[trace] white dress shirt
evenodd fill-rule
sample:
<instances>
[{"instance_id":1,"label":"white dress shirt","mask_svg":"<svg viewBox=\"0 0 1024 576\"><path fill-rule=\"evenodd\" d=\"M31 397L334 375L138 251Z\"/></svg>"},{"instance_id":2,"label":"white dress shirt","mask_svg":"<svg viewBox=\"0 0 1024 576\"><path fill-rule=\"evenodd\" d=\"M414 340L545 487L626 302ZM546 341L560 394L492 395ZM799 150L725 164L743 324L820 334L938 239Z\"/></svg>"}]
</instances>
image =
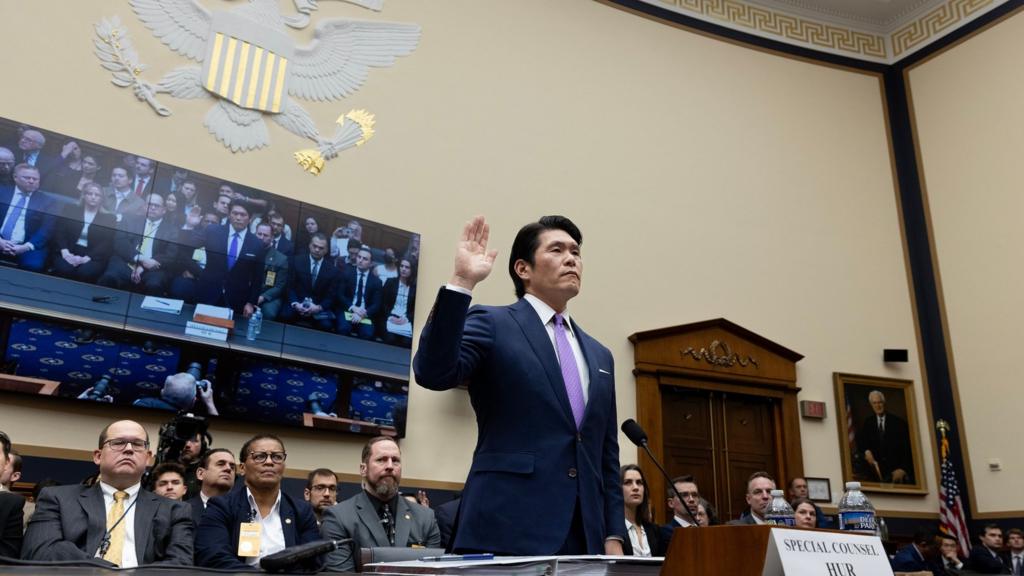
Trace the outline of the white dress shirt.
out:
<instances>
[{"instance_id":1,"label":"white dress shirt","mask_svg":"<svg viewBox=\"0 0 1024 576\"><path fill-rule=\"evenodd\" d=\"M627 518L625 521L626 529L632 548L633 556L640 557L651 557L652 553L648 540L646 532L643 531L642 526L631 523Z\"/></svg>"},{"instance_id":2,"label":"white dress shirt","mask_svg":"<svg viewBox=\"0 0 1024 576\"><path fill-rule=\"evenodd\" d=\"M134 503L137 499L141 484L136 484L123 490L128 493L128 498L123 502L126 512L121 523L125 529L125 538L122 551L122 557L119 566L123 568L134 568L139 564L136 552L135 541L135 508ZM100 485L103 496L105 508L105 515L109 515L111 509L114 504L114 493L119 490L101 481Z\"/></svg>"},{"instance_id":3,"label":"white dress shirt","mask_svg":"<svg viewBox=\"0 0 1024 576\"><path fill-rule=\"evenodd\" d=\"M245 564L256 566L261 558L283 550L286 546L280 514L281 494L279 489L277 499L270 512L265 518L261 516L259 509L249 488L245 487L249 504L254 513L253 522L260 523L260 544L258 556L245 558Z\"/></svg>"}]
</instances>

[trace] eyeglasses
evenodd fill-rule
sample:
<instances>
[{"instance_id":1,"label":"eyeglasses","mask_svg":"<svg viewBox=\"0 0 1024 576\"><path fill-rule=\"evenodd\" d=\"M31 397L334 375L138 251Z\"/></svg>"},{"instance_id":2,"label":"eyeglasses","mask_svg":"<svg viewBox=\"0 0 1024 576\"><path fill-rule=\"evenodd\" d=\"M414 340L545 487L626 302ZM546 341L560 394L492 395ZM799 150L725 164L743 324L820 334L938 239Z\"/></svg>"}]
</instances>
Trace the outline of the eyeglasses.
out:
<instances>
[{"instance_id":1,"label":"eyeglasses","mask_svg":"<svg viewBox=\"0 0 1024 576\"><path fill-rule=\"evenodd\" d=\"M312 486L311 491L316 492L337 492L337 485L331 485L317 484Z\"/></svg>"},{"instance_id":2,"label":"eyeglasses","mask_svg":"<svg viewBox=\"0 0 1024 576\"><path fill-rule=\"evenodd\" d=\"M127 447L130 444L134 450L139 450L148 449L150 444L147 440L133 439L118 438L116 439L110 439L105 441L104 444L115 451L124 451Z\"/></svg>"},{"instance_id":3,"label":"eyeglasses","mask_svg":"<svg viewBox=\"0 0 1024 576\"><path fill-rule=\"evenodd\" d=\"M250 453L250 458L257 463L264 463L269 457L273 463L282 463L286 460L287 454L284 452L256 452L254 453Z\"/></svg>"}]
</instances>

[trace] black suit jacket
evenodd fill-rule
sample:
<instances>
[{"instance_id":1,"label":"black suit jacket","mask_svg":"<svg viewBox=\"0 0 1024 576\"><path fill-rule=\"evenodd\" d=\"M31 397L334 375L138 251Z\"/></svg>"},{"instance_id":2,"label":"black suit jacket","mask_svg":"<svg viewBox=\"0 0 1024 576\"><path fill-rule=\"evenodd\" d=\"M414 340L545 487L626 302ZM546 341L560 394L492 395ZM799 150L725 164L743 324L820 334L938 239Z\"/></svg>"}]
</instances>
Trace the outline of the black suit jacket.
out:
<instances>
[{"instance_id":1,"label":"black suit jacket","mask_svg":"<svg viewBox=\"0 0 1024 576\"><path fill-rule=\"evenodd\" d=\"M662 528L650 522L645 522L642 524L651 552L651 556L664 556L665 554L668 542L662 539ZM627 534L623 542L623 554L627 556L634 556L631 540Z\"/></svg>"},{"instance_id":2,"label":"black suit jacket","mask_svg":"<svg viewBox=\"0 0 1024 576\"><path fill-rule=\"evenodd\" d=\"M857 435L857 446L860 451L871 450L873 456L879 465L883 478L876 479L877 474L870 466L864 465L867 469L862 472L877 481L892 482L892 472L896 469L903 469L907 474L905 483L913 484L915 480L913 459L910 446L911 439L907 422L894 414L885 412L885 432L884 436L878 431L877 418L873 413L865 419Z\"/></svg>"},{"instance_id":3,"label":"black suit jacket","mask_svg":"<svg viewBox=\"0 0 1024 576\"><path fill-rule=\"evenodd\" d=\"M326 311L333 308L336 296L339 276L338 271L334 266L332 261L325 257L322 261L315 284L311 283L311 267L309 253L304 253L291 258L291 270L289 276L287 305L293 302L301 303L306 297L310 297L314 304L322 306Z\"/></svg>"},{"instance_id":4,"label":"black suit jacket","mask_svg":"<svg viewBox=\"0 0 1024 576\"><path fill-rule=\"evenodd\" d=\"M164 268L176 265L179 252L178 233L168 219L164 218L154 234L152 255ZM146 224L146 217L131 219L127 225L115 235L115 254L128 263L132 263L141 248Z\"/></svg>"},{"instance_id":5,"label":"black suit jacket","mask_svg":"<svg viewBox=\"0 0 1024 576\"><path fill-rule=\"evenodd\" d=\"M367 311L366 317L373 319L378 317L382 307L382 285L380 280L368 269L365 274L364 302L362 307ZM339 290L341 303L341 312L347 311L355 302L355 296L357 284L357 271L355 267L349 267L344 271Z\"/></svg>"},{"instance_id":6,"label":"black suit jacket","mask_svg":"<svg viewBox=\"0 0 1024 576\"><path fill-rule=\"evenodd\" d=\"M293 255L294 249L294 243L282 234L278 240L276 250L290 258Z\"/></svg>"},{"instance_id":7,"label":"black suit jacket","mask_svg":"<svg viewBox=\"0 0 1024 576\"><path fill-rule=\"evenodd\" d=\"M394 306L397 298L399 282L397 277L388 279L384 284L382 290L382 298L381 317L383 321L386 321ZM409 288L408 302L407 307L406 316L411 322L414 317L416 285L412 284Z\"/></svg>"},{"instance_id":8,"label":"black suit jacket","mask_svg":"<svg viewBox=\"0 0 1024 576\"><path fill-rule=\"evenodd\" d=\"M87 246L81 255L87 255L93 260L106 260L112 253L116 223L113 215L102 210L95 215L87 233ZM62 249L67 249L77 254L77 243L84 223L84 209L76 204L66 208L57 225L53 240L58 255Z\"/></svg>"},{"instance_id":9,"label":"black suit jacket","mask_svg":"<svg viewBox=\"0 0 1024 576\"><path fill-rule=\"evenodd\" d=\"M976 545L972 548L967 566L974 571L983 574L1011 574L1010 567L1001 554L994 556L988 548L982 545Z\"/></svg>"},{"instance_id":10,"label":"black suit jacket","mask_svg":"<svg viewBox=\"0 0 1024 576\"><path fill-rule=\"evenodd\" d=\"M23 513L25 500L22 496L8 492L0 492L0 532L0 556L15 558L19 557L23 536Z\"/></svg>"},{"instance_id":11,"label":"black suit jacket","mask_svg":"<svg viewBox=\"0 0 1024 576\"><path fill-rule=\"evenodd\" d=\"M197 495L185 501L190 505L193 523L194 527L198 528L205 509L202 499L199 495Z\"/></svg>"},{"instance_id":12,"label":"black suit jacket","mask_svg":"<svg viewBox=\"0 0 1024 576\"><path fill-rule=\"evenodd\" d=\"M98 483L92 486L74 485L45 488L40 494L35 511L26 531L21 553L22 559L47 561L92 559L99 547L106 530L106 513L101 488ZM134 530L136 551L139 565L154 564L192 565L193 552L193 528L190 510L186 504L161 497L140 488L134 512L135 518Z\"/></svg>"},{"instance_id":13,"label":"black suit jacket","mask_svg":"<svg viewBox=\"0 0 1024 576\"><path fill-rule=\"evenodd\" d=\"M264 264L264 249L261 241L252 232L246 232L242 244L239 248L235 265L229 269L228 264L228 246L230 234L234 232L229 225L208 226L205 230L202 244L205 248L206 256L206 265L197 282L197 302L207 304L218 304L223 294L225 306L240 311L247 302L255 306L260 293Z\"/></svg>"},{"instance_id":14,"label":"black suit jacket","mask_svg":"<svg viewBox=\"0 0 1024 576\"><path fill-rule=\"evenodd\" d=\"M249 521L251 510L245 483L237 484L227 495L212 498L208 503L197 531L195 561L198 566L231 570L252 570L237 553L241 523ZM282 491L279 515L287 548L320 539L320 533L313 510L307 502L295 499ZM301 564L306 570L315 571L323 565L317 557Z\"/></svg>"}]
</instances>

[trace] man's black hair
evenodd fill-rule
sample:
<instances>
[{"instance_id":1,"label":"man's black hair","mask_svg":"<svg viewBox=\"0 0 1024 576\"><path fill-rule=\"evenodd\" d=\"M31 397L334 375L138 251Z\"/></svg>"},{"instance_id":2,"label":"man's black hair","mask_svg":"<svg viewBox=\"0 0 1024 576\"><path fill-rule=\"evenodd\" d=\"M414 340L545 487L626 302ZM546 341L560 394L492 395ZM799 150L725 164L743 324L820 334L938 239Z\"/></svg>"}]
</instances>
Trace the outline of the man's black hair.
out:
<instances>
[{"instance_id":1,"label":"man's black hair","mask_svg":"<svg viewBox=\"0 0 1024 576\"><path fill-rule=\"evenodd\" d=\"M561 230L567 233L580 247L583 241L582 234L576 225L567 217L556 215L542 217L536 222L525 225L519 230L513 243L509 258L509 273L514 283L517 297L522 298L526 292L525 284L515 271L515 263L519 260L523 260L531 266L535 264L535 254L539 246L541 233L550 230Z\"/></svg>"}]
</instances>

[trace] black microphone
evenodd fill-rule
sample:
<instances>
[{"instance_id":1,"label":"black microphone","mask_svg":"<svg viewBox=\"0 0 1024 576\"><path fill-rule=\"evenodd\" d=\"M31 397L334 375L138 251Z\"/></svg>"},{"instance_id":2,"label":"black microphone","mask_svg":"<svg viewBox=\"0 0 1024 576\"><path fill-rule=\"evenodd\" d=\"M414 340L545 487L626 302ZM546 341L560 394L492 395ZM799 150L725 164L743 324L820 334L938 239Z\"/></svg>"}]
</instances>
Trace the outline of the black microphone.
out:
<instances>
[{"instance_id":1,"label":"black microphone","mask_svg":"<svg viewBox=\"0 0 1024 576\"><path fill-rule=\"evenodd\" d=\"M655 457L648 446L648 439L647 435L640 425L634 419L627 419L621 424L621 429L628 439L637 446L643 448L665 478L674 493L689 517L690 522L696 527L700 527L693 513L676 488L670 476Z\"/></svg>"},{"instance_id":2,"label":"black microphone","mask_svg":"<svg viewBox=\"0 0 1024 576\"><path fill-rule=\"evenodd\" d=\"M260 561L260 567L269 572L276 572L284 570L308 559L336 550L342 546L353 543L353 539L346 538L337 540L320 540L287 548L276 553L263 557Z\"/></svg>"}]
</instances>

